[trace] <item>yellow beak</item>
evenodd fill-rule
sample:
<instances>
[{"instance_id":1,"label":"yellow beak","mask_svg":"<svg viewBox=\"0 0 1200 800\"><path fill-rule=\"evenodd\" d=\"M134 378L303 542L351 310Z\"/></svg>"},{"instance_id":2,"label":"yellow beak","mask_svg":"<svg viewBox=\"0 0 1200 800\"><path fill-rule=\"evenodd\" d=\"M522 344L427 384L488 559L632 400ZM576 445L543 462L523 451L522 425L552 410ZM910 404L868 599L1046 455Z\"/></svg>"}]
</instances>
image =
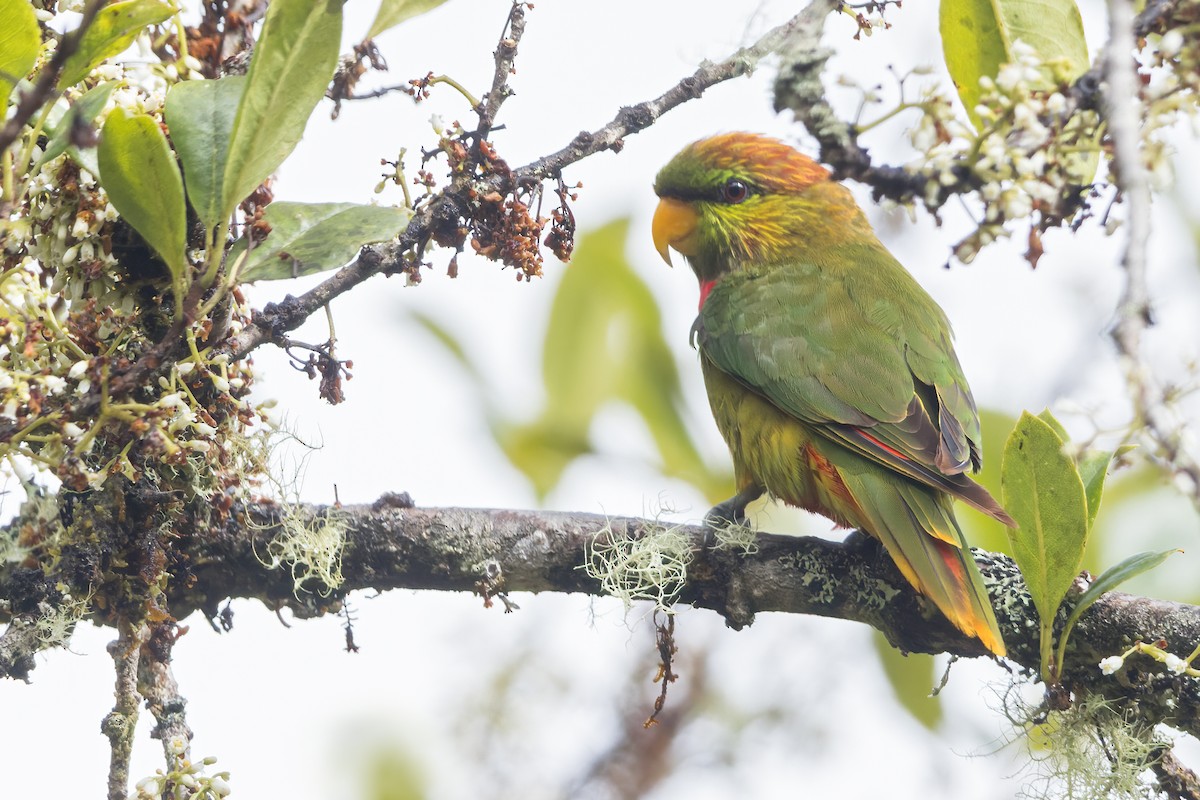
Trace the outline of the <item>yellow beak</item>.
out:
<instances>
[{"instance_id":1,"label":"yellow beak","mask_svg":"<svg viewBox=\"0 0 1200 800\"><path fill-rule=\"evenodd\" d=\"M672 265L669 249L673 248L684 256L692 256L695 252L695 239L698 217L694 207L686 202L670 198L661 198L654 215L652 225L652 235L656 249L668 265Z\"/></svg>"}]
</instances>

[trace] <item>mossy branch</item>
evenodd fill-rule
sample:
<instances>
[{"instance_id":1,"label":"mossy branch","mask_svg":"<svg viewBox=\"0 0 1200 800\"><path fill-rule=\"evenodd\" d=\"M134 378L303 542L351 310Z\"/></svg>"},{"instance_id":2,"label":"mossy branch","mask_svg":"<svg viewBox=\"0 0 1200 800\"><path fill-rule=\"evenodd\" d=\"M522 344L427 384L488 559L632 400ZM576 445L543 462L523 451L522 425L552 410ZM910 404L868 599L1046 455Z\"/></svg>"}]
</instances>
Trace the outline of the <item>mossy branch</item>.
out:
<instances>
[{"instance_id":1,"label":"mossy branch","mask_svg":"<svg viewBox=\"0 0 1200 800\"><path fill-rule=\"evenodd\" d=\"M287 525L327 518L327 507L260 505L238 511L222 528L202 530L179 542L188 574L170 582L167 606L178 619L198 610L215 619L227 597L256 598L272 609L288 608L299 618L337 611L345 594L352 590L422 589L484 593L561 592L602 593L600 581L584 570L598 532L634 538L663 529L661 522L636 518L610 518L594 514L453 508L411 509L403 496L386 496L372 506L346 506L337 511L346 539L341 558L342 584L329 596L297 589L291 569L267 569L260 557ZM866 623L882 631L895 646L906 651L978 656L986 654L977 640L965 638L912 590L874 540L853 533L844 543L815 538L760 534L756 550L705 548L706 529L684 525L672 530L691 542L693 551L676 602L717 611L733 629L745 628L762 612L806 613ZM1134 641L1166 641L1171 651L1186 655L1200 640L1200 607L1113 592L1105 595L1080 618L1072 638L1062 682L1078 696L1097 694L1131 709L1147 723L1164 723L1195 735L1200 734L1200 680L1170 671L1154 659L1131 657L1116 675L1104 675L1097 665L1103 658L1124 652ZM1012 663L1036 672L1038 662L1036 612L1014 563L1005 556L979 551L975 554L996 607ZM12 573L0 570L0 610L14 604ZM1064 621L1074 600L1069 597L1058 622Z\"/></svg>"}]
</instances>

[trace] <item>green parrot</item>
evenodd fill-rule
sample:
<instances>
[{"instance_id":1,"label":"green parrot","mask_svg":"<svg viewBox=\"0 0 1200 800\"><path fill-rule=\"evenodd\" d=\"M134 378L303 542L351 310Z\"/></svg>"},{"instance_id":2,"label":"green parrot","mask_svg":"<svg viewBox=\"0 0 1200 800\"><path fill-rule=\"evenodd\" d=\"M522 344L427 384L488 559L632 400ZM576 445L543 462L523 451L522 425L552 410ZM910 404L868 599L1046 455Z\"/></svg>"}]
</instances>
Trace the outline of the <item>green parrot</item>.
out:
<instances>
[{"instance_id":1,"label":"green parrot","mask_svg":"<svg viewBox=\"0 0 1200 800\"><path fill-rule=\"evenodd\" d=\"M730 133L691 143L658 173L654 188L660 199L652 227L655 246L669 265L671 248L687 258L700 283L700 309L693 330L712 412L732 455L738 493L709 512L710 521L744 522L746 505L766 493L787 503L828 517L842 526L860 529L881 541L905 578L965 634L978 638L989 651L1002 657L1006 650L984 585L951 508L956 497L1011 527L1016 523L985 490L964 473L980 468L980 425L974 400L953 348L950 324L941 308L882 245L850 193L815 162L780 141L753 134Z\"/></svg>"}]
</instances>

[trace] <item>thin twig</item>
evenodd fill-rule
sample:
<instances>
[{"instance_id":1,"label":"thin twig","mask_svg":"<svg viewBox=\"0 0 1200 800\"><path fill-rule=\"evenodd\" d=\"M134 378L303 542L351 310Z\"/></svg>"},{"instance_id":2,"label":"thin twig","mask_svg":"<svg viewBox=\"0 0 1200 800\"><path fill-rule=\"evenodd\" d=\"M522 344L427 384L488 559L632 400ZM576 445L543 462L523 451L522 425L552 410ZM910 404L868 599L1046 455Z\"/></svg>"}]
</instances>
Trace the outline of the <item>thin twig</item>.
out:
<instances>
[{"instance_id":1,"label":"thin twig","mask_svg":"<svg viewBox=\"0 0 1200 800\"><path fill-rule=\"evenodd\" d=\"M508 79L512 72L517 49L525 29L525 4L519 1L513 3L503 31L494 53L495 65L492 85L478 111L479 123L477 130L479 140L487 138L491 131L501 106L514 92L508 84Z\"/></svg>"},{"instance_id":2,"label":"thin twig","mask_svg":"<svg viewBox=\"0 0 1200 800\"><path fill-rule=\"evenodd\" d=\"M139 669L139 688L145 698L146 705L156 721L150 737L161 740L168 772L173 769L178 758L188 758L192 733L185 716L186 699L182 696L170 665L172 649L180 631L174 623L159 623L151 631L143 648Z\"/></svg>"},{"instance_id":3,"label":"thin twig","mask_svg":"<svg viewBox=\"0 0 1200 800\"><path fill-rule=\"evenodd\" d=\"M116 702L113 709L102 721L101 730L109 740L111 749L108 782L108 800L125 800L128 792L129 767L139 707L142 698L138 691L138 674L141 650L149 631L143 624L124 619L119 626L119 638L107 646L114 663L116 675L115 688Z\"/></svg>"},{"instance_id":4,"label":"thin twig","mask_svg":"<svg viewBox=\"0 0 1200 800\"><path fill-rule=\"evenodd\" d=\"M1200 800L1200 781L1195 772L1180 761L1172 747L1165 747L1160 755L1151 765L1160 788L1170 800Z\"/></svg>"},{"instance_id":5,"label":"thin twig","mask_svg":"<svg viewBox=\"0 0 1200 800\"><path fill-rule=\"evenodd\" d=\"M50 99L55 92L55 87L65 63L77 50L84 34L91 25L97 14L106 4L107 0L88 0L83 10L79 26L62 37L54 54L30 90L22 94L14 112L0 131L0 153L6 151L18 137L25 126Z\"/></svg>"},{"instance_id":6,"label":"thin twig","mask_svg":"<svg viewBox=\"0 0 1200 800\"><path fill-rule=\"evenodd\" d=\"M815 0L789 21L769 31L754 44L739 50L721 61L705 64L658 97L635 105L621 108L608 124L592 132L582 132L563 148L513 171L513 181L520 186L559 176L562 169L587 157L606 150L620 151L624 144L624 138L650 127L664 114L684 103L699 97L709 88L722 82L748 74L764 58L802 31L820 33L820 22L836 5L835 0ZM241 359L265 343L282 341L283 336L303 323L309 316L331 300L378 273L404 269L403 254L427 240L433 221L440 215L458 216L470 204L464 193L473 189L469 186L447 189L419 208L397 244L365 247L358 259L303 295L288 298L280 304L270 304L255 316L253 321L218 349ZM473 187L480 194L497 189L495 185Z\"/></svg>"},{"instance_id":7,"label":"thin twig","mask_svg":"<svg viewBox=\"0 0 1200 800\"><path fill-rule=\"evenodd\" d=\"M1112 145L1112 172L1125 198L1127 242L1122 258L1125 283L1111 334L1121 358L1135 415L1135 422L1153 445L1160 462L1176 476L1186 478L1190 485L1183 488L1200 509L1200 464L1184 445L1182 436L1187 424L1171 406L1167 391L1142 354L1142 335L1153 323L1147 275L1147 248L1151 232L1150 215L1152 195L1140 148L1141 105L1136 64L1130 56L1136 33L1132 11L1126 0L1108 0L1111 42L1108 48L1106 79L1105 108Z\"/></svg>"}]
</instances>

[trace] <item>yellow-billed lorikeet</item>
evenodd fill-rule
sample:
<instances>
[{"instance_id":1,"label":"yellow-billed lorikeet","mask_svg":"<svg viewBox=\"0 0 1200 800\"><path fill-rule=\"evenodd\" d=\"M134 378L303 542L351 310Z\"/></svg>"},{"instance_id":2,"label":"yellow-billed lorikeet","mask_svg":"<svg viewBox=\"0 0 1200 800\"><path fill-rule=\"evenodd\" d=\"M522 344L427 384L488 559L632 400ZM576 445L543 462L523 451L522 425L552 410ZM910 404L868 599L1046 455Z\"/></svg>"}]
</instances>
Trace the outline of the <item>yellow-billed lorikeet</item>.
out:
<instances>
[{"instance_id":1,"label":"yellow-billed lorikeet","mask_svg":"<svg viewBox=\"0 0 1200 800\"><path fill-rule=\"evenodd\" d=\"M710 519L742 522L746 505L766 492L782 501L821 514L880 539L906 579L957 627L999 656L1006 652L988 596L951 507L956 497L1010 526L1016 524L989 494L964 473L980 466L980 427L976 406L952 345L951 325L940 307L881 244L849 191L812 160L776 139L734 132L691 143L658 173L654 189L661 199L653 220L654 245L670 264L669 248L686 256L700 283L700 311L693 330L713 415L733 457L738 494L713 509Z\"/></svg>"}]
</instances>

